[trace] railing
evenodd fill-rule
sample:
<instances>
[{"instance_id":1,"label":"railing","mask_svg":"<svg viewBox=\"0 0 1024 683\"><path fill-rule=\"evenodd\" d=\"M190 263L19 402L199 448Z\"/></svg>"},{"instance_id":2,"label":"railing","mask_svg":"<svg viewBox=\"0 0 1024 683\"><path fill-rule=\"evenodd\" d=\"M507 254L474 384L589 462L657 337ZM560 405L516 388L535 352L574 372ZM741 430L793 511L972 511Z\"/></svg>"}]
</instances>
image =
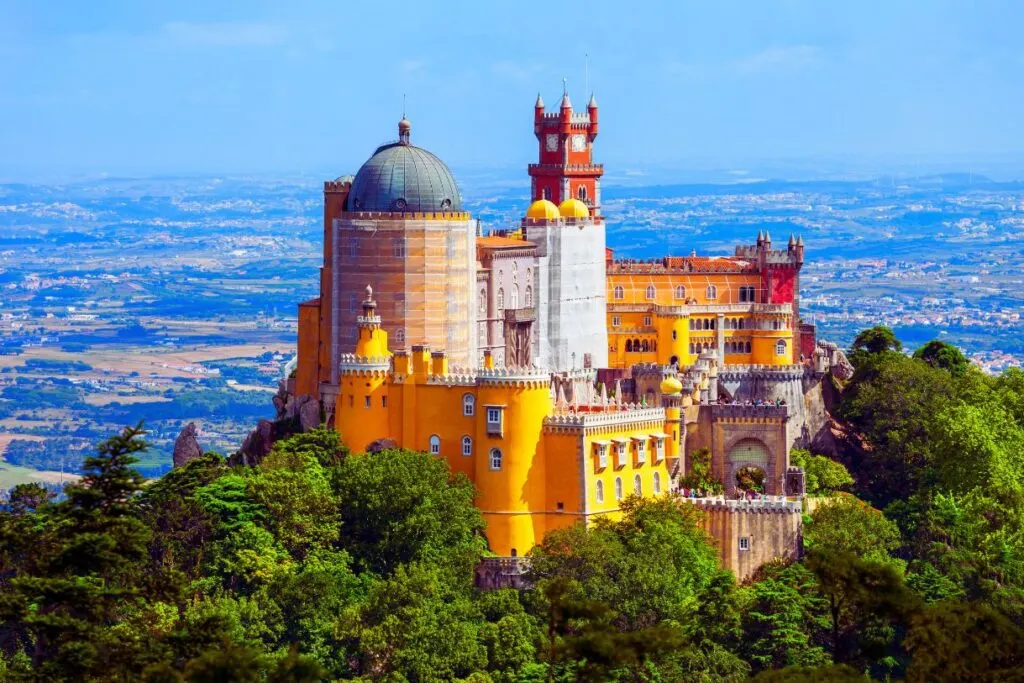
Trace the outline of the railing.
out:
<instances>
[{"instance_id":1,"label":"railing","mask_svg":"<svg viewBox=\"0 0 1024 683\"><path fill-rule=\"evenodd\" d=\"M582 172L596 172L603 173L603 164L528 164L528 171L535 171L533 170L558 172L559 171Z\"/></svg>"}]
</instances>

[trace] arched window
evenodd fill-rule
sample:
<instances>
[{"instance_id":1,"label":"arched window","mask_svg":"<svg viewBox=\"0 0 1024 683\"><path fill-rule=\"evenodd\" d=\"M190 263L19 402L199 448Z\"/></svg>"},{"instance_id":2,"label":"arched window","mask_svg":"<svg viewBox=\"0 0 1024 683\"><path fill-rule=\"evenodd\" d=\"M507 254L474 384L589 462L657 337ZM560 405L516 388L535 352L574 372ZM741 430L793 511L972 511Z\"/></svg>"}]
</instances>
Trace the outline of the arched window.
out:
<instances>
[{"instance_id":1,"label":"arched window","mask_svg":"<svg viewBox=\"0 0 1024 683\"><path fill-rule=\"evenodd\" d=\"M780 339L776 344L776 355L782 356L786 354L787 350L787 344L785 340Z\"/></svg>"},{"instance_id":2,"label":"arched window","mask_svg":"<svg viewBox=\"0 0 1024 683\"><path fill-rule=\"evenodd\" d=\"M717 299L717 287L714 285L708 285L706 289L706 299Z\"/></svg>"},{"instance_id":3,"label":"arched window","mask_svg":"<svg viewBox=\"0 0 1024 683\"><path fill-rule=\"evenodd\" d=\"M497 309L500 314L504 309L504 292L503 288L499 288L497 294Z\"/></svg>"},{"instance_id":4,"label":"arched window","mask_svg":"<svg viewBox=\"0 0 1024 683\"><path fill-rule=\"evenodd\" d=\"M462 436L462 456L472 456L473 450L473 446L472 439L469 435Z\"/></svg>"},{"instance_id":5,"label":"arched window","mask_svg":"<svg viewBox=\"0 0 1024 683\"><path fill-rule=\"evenodd\" d=\"M703 322L703 329L708 330L712 329L711 328L711 320L709 319L704 319Z\"/></svg>"},{"instance_id":6,"label":"arched window","mask_svg":"<svg viewBox=\"0 0 1024 683\"><path fill-rule=\"evenodd\" d=\"M646 288L645 295L647 300L654 300L656 295L656 288L652 285L648 285Z\"/></svg>"},{"instance_id":7,"label":"arched window","mask_svg":"<svg viewBox=\"0 0 1024 683\"><path fill-rule=\"evenodd\" d=\"M613 290L613 299L620 300L624 299L624 289L621 285L616 285Z\"/></svg>"},{"instance_id":8,"label":"arched window","mask_svg":"<svg viewBox=\"0 0 1024 683\"><path fill-rule=\"evenodd\" d=\"M464 416L473 416L475 413L475 395L468 393L463 395L463 412Z\"/></svg>"},{"instance_id":9,"label":"arched window","mask_svg":"<svg viewBox=\"0 0 1024 683\"><path fill-rule=\"evenodd\" d=\"M657 351L657 341L655 340L651 340L651 349L652 353Z\"/></svg>"},{"instance_id":10,"label":"arched window","mask_svg":"<svg viewBox=\"0 0 1024 683\"><path fill-rule=\"evenodd\" d=\"M693 342L689 342L689 352L691 355L695 354L695 347Z\"/></svg>"},{"instance_id":11,"label":"arched window","mask_svg":"<svg viewBox=\"0 0 1024 683\"><path fill-rule=\"evenodd\" d=\"M550 188L543 188L542 193L542 198L546 200L550 200L551 198L551 193Z\"/></svg>"},{"instance_id":12,"label":"arched window","mask_svg":"<svg viewBox=\"0 0 1024 683\"><path fill-rule=\"evenodd\" d=\"M485 316L487 311L487 296L486 289L481 289L479 294L478 307L478 312L480 316Z\"/></svg>"},{"instance_id":13,"label":"arched window","mask_svg":"<svg viewBox=\"0 0 1024 683\"><path fill-rule=\"evenodd\" d=\"M491 448L489 459L490 461L490 469L493 471L500 471L502 468L502 453L500 449L496 448Z\"/></svg>"},{"instance_id":14,"label":"arched window","mask_svg":"<svg viewBox=\"0 0 1024 683\"><path fill-rule=\"evenodd\" d=\"M395 335L395 339L396 343L400 344L404 344L405 340L405 334L404 329L397 329Z\"/></svg>"},{"instance_id":15,"label":"arched window","mask_svg":"<svg viewBox=\"0 0 1024 683\"><path fill-rule=\"evenodd\" d=\"M648 352L649 350L649 344L648 340L644 339L641 343L641 348L642 352Z\"/></svg>"},{"instance_id":16,"label":"arched window","mask_svg":"<svg viewBox=\"0 0 1024 683\"><path fill-rule=\"evenodd\" d=\"M511 308L515 309L519 309L519 290L517 284L513 284L511 290Z\"/></svg>"},{"instance_id":17,"label":"arched window","mask_svg":"<svg viewBox=\"0 0 1024 683\"><path fill-rule=\"evenodd\" d=\"M533 297L532 286L527 285L525 292L525 307L529 308L533 308Z\"/></svg>"},{"instance_id":18,"label":"arched window","mask_svg":"<svg viewBox=\"0 0 1024 683\"><path fill-rule=\"evenodd\" d=\"M751 353L751 343L752 342L748 341L745 344L745 353L747 353L747 354Z\"/></svg>"},{"instance_id":19,"label":"arched window","mask_svg":"<svg viewBox=\"0 0 1024 683\"><path fill-rule=\"evenodd\" d=\"M429 442L429 451L431 455L439 455L440 453L441 441L439 436L435 434L430 437Z\"/></svg>"},{"instance_id":20,"label":"arched window","mask_svg":"<svg viewBox=\"0 0 1024 683\"><path fill-rule=\"evenodd\" d=\"M621 477L616 477L614 486L615 490L615 494L616 500L622 500L623 496L623 490Z\"/></svg>"},{"instance_id":21,"label":"arched window","mask_svg":"<svg viewBox=\"0 0 1024 683\"><path fill-rule=\"evenodd\" d=\"M742 330L745 329L745 319L741 317L738 321L738 329Z\"/></svg>"},{"instance_id":22,"label":"arched window","mask_svg":"<svg viewBox=\"0 0 1024 683\"><path fill-rule=\"evenodd\" d=\"M578 199L585 202L587 199L587 190L585 186L581 185L578 189L577 194Z\"/></svg>"},{"instance_id":23,"label":"arched window","mask_svg":"<svg viewBox=\"0 0 1024 683\"><path fill-rule=\"evenodd\" d=\"M625 351L628 353L633 351L632 345L632 341L629 339L627 339L625 345Z\"/></svg>"},{"instance_id":24,"label":"arched window","mask_svg":"<svg viewBox=\"0 0 1024 683\"><path fill-rule=\"evenodd\" d=\"M596 483L596 493L595 498L596 502L600 503L604 503L604 489L603 482L599 479Z\"/></svg>"},{"instance_id":25,"label":"arched window","mask_svg":"<svg viewBox=\"0 0 1024 683\"><path fill-rule=\"evenodd\" d=\"M637 496L642 495L642 482L640 473L634 476L634 492Z\"/></svg>"},{"instance_id":26,"label":"arched window","mask_svg":"<svg viewBox=\"0 0 1024 683\"><path fill-rule=\"evenodd\" d=\"M674 298L677 300L684 300L686 296L685 287L681 285L677 285L674 290Z\"/></svg>"},{"instance_id":27,"label":"arched window","mask_svg":"<svg viewBox=\"0 0 1024 683\"><path fill-rule=\"evenodd\" d=\"M653 495L660 495L661 491L661 487L660 472L653 472Z\"/></svg>"},{"instance_id":28,"label":"arched window","mask_svg":"<svg viewBox=\"0 0 1024 683\"><path fill-rule=\"evenodd\" d=\"M633 346L634 352L640 353L641 349L641 343L639 339L634 339L633 342Z\"/></svg>"}]
</instances>

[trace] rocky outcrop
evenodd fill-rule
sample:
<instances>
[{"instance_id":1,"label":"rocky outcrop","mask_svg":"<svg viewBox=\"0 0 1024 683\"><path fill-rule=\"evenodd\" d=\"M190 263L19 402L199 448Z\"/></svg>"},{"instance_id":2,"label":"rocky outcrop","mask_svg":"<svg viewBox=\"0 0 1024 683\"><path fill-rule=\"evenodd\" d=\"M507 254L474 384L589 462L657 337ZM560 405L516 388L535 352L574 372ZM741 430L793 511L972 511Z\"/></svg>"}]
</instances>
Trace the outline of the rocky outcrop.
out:
<instances>
[{"instance_id":1,"label":"rocky outcrop","mask_svg":"<svg viewBox=\"0 0 1024 683\"><path fill-rule=\"evenodd\" d=\"M172 459L173 465L176 468L182 467L192 460L199 458L203 455L203 451L198 441L198 430L194 422L189 422L179 434L175 442Z\"/></svg>"},{"instance_id":2,"label":"rocky outcrop","mask_svg":"<svg viewBox=\"0 0 1024 683\"><path fill-rule=\"evenodd\" d=\"M271 452L274 442L281 437L277 435L279 430L274 426L278 423L263 419L259 421L256 428L245 438L240 450L229 458L229 464L234 465L243 464L249 466L259 465L266 456Z\"/></svg>"},{"instance_id":3,"label":"rocky outcrop","mask_svg":"<svg viewBox=\"0 0 1024 683\"><path fill-rule=\"evenodd\" d=\"M854 372L854 368L843 351L835 343L819 340L816 346L824 353L827 358L831 374L838 379L845 381L851 378Z\"/></svg>"}]
</instances>

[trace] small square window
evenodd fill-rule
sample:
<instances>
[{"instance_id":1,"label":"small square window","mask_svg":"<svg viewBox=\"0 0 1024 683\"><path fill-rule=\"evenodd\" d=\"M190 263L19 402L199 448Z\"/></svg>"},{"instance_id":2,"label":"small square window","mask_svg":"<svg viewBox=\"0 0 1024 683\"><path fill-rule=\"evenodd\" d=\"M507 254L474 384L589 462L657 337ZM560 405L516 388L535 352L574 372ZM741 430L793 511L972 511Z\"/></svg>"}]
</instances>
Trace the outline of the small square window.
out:
<instances>
[{"instance_id":1,"label":"small square window","mask_svg":"<svg viewBox=\"0 0 1024 683\"><path fill-rule=\"evenodd\" d=\"M562 502L556 502L556 507L558 511L564 511L564 503Z\"/></svg>"},{"instance_id":2,"label":"small square window","mask_svg":"<svg viewBox=\"0 0 1024 683\"><path fill-rule=\"evenodd\" d=\"M750 551L750 537L744 536L739 538L739 551Z\"/></svg>"},{"instance_id":3,"label":"small square window","mask_svg":"<svg viewBox=\"0 0 1024 683\"><path fill-rule=\"evenodd\" d=\"M620 316L613 316L612 319L612 325L613 327L617 327L621 326L621 320Z\"/></svg>"}]
</instances>

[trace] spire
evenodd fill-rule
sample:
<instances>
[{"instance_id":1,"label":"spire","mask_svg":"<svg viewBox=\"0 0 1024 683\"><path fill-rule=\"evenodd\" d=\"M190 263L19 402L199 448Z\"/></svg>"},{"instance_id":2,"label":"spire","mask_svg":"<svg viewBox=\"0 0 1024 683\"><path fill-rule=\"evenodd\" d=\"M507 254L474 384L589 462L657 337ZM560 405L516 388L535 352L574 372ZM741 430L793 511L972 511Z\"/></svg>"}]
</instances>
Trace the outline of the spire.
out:
<instances>
[{"instance_id":1,"label":"spire","mask_svg":"<svg viewBox=\"0 0 1024 683\"><path fill-rule=\"evenodd\" d=\"M791 248L795 246L796 244L795 237L793 233L791 233L789 238L788 245Z\"/></svg>"},{"instance_id":2,"label":"spire","mask_svg":"<svg viewBox=\"0 0 1024 683\"><path fill-rule=\"evenodd\" d=\"M544 104L543 100L540 93L538 92L537 98L535 104L535 108L539 109L543 109L545 105Z\"/></svg>"},{"instance_id":3,"label":"spire","mask_svg":"<svg viewBox=\"0 0 1024 683\"><path fill-rule=\"evenodd\" d=\"M596 96L593 92L588 103L588 109L592 109L597 108Z\"/></svg>"},{"instance_id":4,"label":"spire","mask_svg":"<svg viewBox=\"0 0 1024 683\"><path fill-rule=\"evenodd\" d=\"M764 239L764 235L763 231L759 229L759 232L757 238L757 245L761 245L763 243Z\"/></svg>"},{"instance_id":5,"label":"spire","mask_svg":"<svg viewBox=\"0 0 1024 683\"><path fill-rule=\"evenodd\" d=\"M770 245L771 241L771 238L770 233L767 229L765 232L764 240L766 244Z\"/></svg>"},{"instance_id":6,"label":"spire","mask_svg":"<svg viewBox=\"0 0 1024 683\"><path fill-rule=\"evenodd\" d=\"M406 145L410 144L410 135L411 125L407 118L406 119L404 114L398 125L399 135L399 143Z\"/></svg>"},{"instance_id":7,"label":"spire","mask_svg":"<svg viewBox=\"0 0 1024 683\"><path fill-rule=\"evenodd\" d=\"M561 102L561 109L567 109L565 108L571 109L572 107L567 88L567 79L563 77L563 96Z\"/></svg>"},{"instance_id":8,"label":"spire","mask_svg":"<svg viewBox=\"0 0 1024 683\"><path fill-rule=\"evenodd\" d=\"M796 245L799 246L804 246L802 235L798 237Z\"/></svg>"}]
</instances>

